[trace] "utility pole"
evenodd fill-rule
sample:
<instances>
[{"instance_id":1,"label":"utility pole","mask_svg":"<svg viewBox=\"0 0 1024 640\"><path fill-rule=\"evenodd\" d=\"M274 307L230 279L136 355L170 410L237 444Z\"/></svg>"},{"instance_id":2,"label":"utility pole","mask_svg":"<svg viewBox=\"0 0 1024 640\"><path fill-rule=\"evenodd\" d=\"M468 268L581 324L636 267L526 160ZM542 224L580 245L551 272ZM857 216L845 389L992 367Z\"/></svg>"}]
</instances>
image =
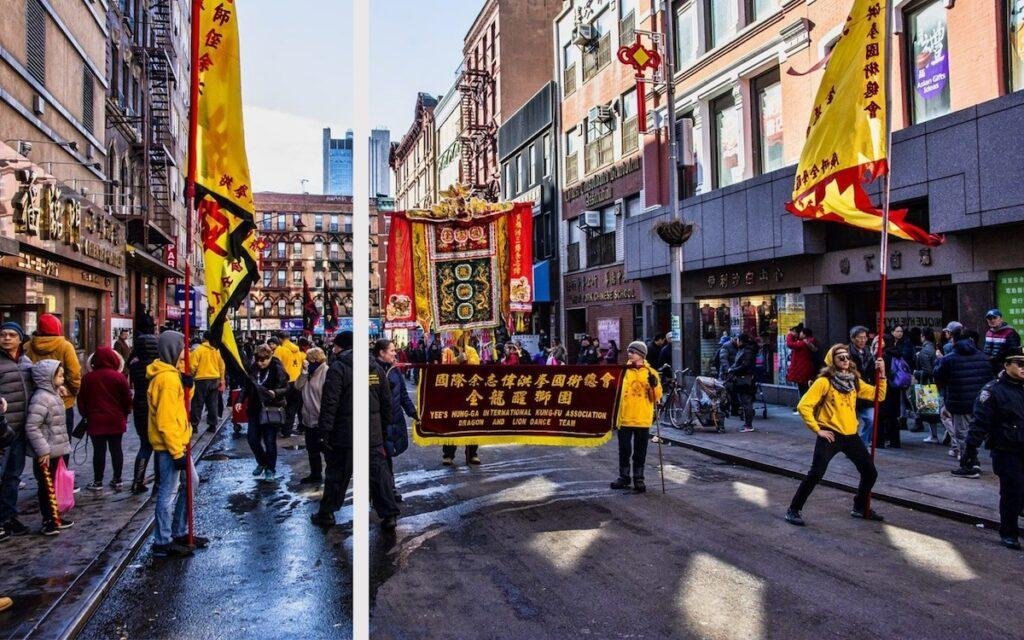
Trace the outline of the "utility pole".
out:
<instances>
[{"instance_id":1,"label":"utility pole","mask_svg":"<svg viewBox=\"0 0 1024 640\"><path fill-rule=\"evenodd\" d=\"M669 139L669 172L668 195L672 220L682 222L682 216L680 207L678 167L679 155L678 140L676 130L674 75L675 71L674 48L674 18L671 5L667 0L662 0L661 7L664 17L662 22L665 46L664 57L664 65L667 129L667 135ZM683 369L682 327L683 311L682 297L683 293L682 279L683 269L683 260L682 245L670 246L670 300L671 329L673 336L671 355L673 368Z\"/></svg>"}]
</instances>

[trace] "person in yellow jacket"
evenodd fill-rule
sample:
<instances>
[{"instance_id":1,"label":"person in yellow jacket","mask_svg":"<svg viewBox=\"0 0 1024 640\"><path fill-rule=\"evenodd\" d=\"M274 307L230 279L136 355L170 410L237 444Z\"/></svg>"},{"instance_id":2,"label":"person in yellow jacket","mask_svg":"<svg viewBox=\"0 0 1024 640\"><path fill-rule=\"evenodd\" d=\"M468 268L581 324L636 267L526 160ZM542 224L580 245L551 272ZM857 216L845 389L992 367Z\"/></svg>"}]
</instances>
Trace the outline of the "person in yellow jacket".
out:
<instances>
[{"instance_id":1,"label":"person in yellow jacket","mask_svg":"<svg viewBox=\"0 0 1024 640\"><path fill-rule=\"evenodd\" d=\"M204 336L204 341L192 350L189 364L194 381L194 386L191 401L190 418L193 431L197 429L205 406L206 412L207 432L214 432L220 419L222 406L222 395L225 389L225 363L218 349L211 345L208 336Z\"/></svg>"},{"instance_id":2,"label":"person in yellow jacket","mask_svg":"<svg viewBox=\"0 0 1024 640\"><path fill-rule=\"evenodd\" d=\"M274 356L281 362L288 377L289 385L286 400L285 424L281 428L281 436L286 438L292 436L292 430L296 420L299 416L301 408L301 393L296 389L295 384L302 372L303 365L305 361L305 354L296 344L291 341L290 336L286 331L282 331L277 334L280 344L274 351Z\"/></svg>"},{"instance_id":3,"label":"person in yellow jacket","mask_svg":"<svg viewBox=\"0 0 1024 640\"><path fill-rule=\"evenodd\" d=\"M623 378L620 394L619 409L616 424L618 431L619 477L609 485L614 489L632 489L638 493L645 493L644 470L649 438L649 431L655 418L655 404L662 394L659 376L654 368L646 362L647 345L640 341L634 341L628 345L626 355L627 368ZM632 461L632 474L629 466Z\"/></svg>"},{"instance_id":4,"label":"person in yellow jacket","mask_svg":"<svg viewBox=\"0 0 1024 640\"><path fill-rule=\"evenodd\" d=\"M468 365L481 365L481 358L478 350L479 346L479 342L477 338L473 336L464 347L464 363Z\"/></svg>"},{"instance_id":5,"label":"person in yellow jacket","mask_svg":"<svg viewBox=\"0 0 1024 640\"><path fill-rule=\"evenodd\" d=\"M158 338L159 359L153 361L146 369L149 386L147 391L148 411L148 436L152 447L157 471L153 555L159 557L178 557L190 555L192 550L188 545L186 511L187 493L184 473L192 473L192 488L198 487L198 478L186 449L193 433L184 412L185 388L179 368L184 354L184 335L175 331L164 331ZM194 544L201 547L209 544L207 539L195 535ZM177 490L177 500L172 504L175 490Z\"/></svg>"},{"instance_id":6,"label":"person in yellow jacket","mask_svg":"<svg viewBox=\"0 0 1024 640\"><path fill-rule=\"evenodd\" d=\"M877 478L877 471L864 442L858 433L859 423L856 408L857 400L873 401L876 387L862 380L848 345L836 344L829 349L825 357L825 365L820 374L800 400L797 409L806 424L817 436L810 470L799 486L785 515L786 522L798 526L805 526L801 511L808 497L823 477L832 458L841 451L854 464L861 476L851 513L851 517L882 522L883 517L867 507L870 493ZM875 362L879 400L884 400L887 390L885 361L878 357Z\"/></svg>"},{"instance_id":7,"label":"person in yellow jacket","mask_svg":"<svg viewBox=\"0 0 1024 640\"><path fill-rule=\"evenodd\" d=\"M81 364L74 346L64 335L61 320L52 314L46 313L39 317L36 330L25 349L25 355L34 363L47 359L57 360L63 367L66 381L58 391L63 399L66 415L66 423L70 431L75 424L73 410L81 384Z\"/></svg>"}]
</instances>

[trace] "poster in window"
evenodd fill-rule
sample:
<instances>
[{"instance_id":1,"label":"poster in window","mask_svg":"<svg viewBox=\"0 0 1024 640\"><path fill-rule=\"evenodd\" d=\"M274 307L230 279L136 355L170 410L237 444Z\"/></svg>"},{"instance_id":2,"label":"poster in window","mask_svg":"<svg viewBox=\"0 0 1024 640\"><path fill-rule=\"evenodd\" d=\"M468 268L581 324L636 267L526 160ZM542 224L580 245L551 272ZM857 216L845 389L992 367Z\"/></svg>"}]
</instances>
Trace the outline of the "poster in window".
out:
<instances>
[{"instance_id":1,"label":"poster in window","mask_svg":"<svg viewBox=\"0 0 1024 640\"><path fill-rule=\"evenodd\" d=\"M1011 90L1018 90L1024 87L1024 0L1011 0L1009 14L1009 39L1011 75Z\"/></svg>"},{"instance_id":2,"label":"poster in window","mask_svg":"<svg viewBox=\"0 0 1024 640\"><path fill-rule=\"evenodd\" d=\"M940 98L948 82L949 72L948 52L946 45L946 26L944 20L932 22L922 19L923 27L915 42L915 62L916 68L915 89L919 96L925 100L930 100Z\"/></svg>"},{"instance_id":3,"label":"poster in window","mask_svg":"<svg viewBox=\"0 0 1024 640\"><path fill-rule=\"evenodd\" d=\"M760 124L762 135L762 155L763 171L770 171L783 167L783 129L781 83L776 83L764 88L760 93L759 98Z\"/></svg>"}]
</instances>

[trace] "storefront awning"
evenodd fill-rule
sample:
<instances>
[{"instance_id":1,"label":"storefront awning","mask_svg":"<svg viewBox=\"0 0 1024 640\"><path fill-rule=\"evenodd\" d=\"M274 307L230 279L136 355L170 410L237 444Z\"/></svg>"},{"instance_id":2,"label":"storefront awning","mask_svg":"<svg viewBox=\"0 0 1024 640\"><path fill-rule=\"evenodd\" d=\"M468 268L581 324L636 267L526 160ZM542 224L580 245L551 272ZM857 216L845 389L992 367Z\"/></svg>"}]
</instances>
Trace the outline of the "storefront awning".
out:
<instances>
[{"instance_id":1,"label":"storefront awning","mask_svg":"<svg viewBox=\"0 0 1024 640\"><path fill-rule=\"evenodd\" d=\"M144 249L136 245L125 245L126 260L127 266L131 269L145 273L170 278L184 278L184 272L176 268L171 267L161 260L153 256Z\"/></svg>"},{"instance_id":2,"label":"storefront awning","mask_svg":"<svg viewBox=\"0 0 1024 640\"><path fill-rule=\"evenodd\" d=\"M533 265L534 302L540 302L547 303L551 301L550 292L550 261L544 260Z\"/></svg>"}]
</instances>

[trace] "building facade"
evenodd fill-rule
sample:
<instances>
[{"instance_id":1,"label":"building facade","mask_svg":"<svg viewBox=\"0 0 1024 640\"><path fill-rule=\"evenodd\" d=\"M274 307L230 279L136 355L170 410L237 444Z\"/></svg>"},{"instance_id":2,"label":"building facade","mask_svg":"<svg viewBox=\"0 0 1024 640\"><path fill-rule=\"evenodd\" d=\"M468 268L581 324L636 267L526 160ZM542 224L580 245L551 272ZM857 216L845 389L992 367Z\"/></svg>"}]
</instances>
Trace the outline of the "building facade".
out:
<instances>
[{"instance_id":1,"label":"building facade","mask_svg":"<svg viewBox=\"0 0 1024 640\"><path fill-rule=\"evenodd\" d=\"M339 329L350 328L352 312L352 198L343 196L257 192L254 196L257 227L267 244L260 258L261 281L254 285L246 304L239 308L236 318L236 327L239 331L264 333L281 330L302 333L303 291L306 285L322 317L313 333L320 335L325 333L323 317L333 304L338 306Z\"/></svg>"},{"instance_id":2,"label":"building facade","mask_svg":"<svg viewBox=\"0 0 1024 640\"><path fill-rule=\"evenodd\" d=\"M436 145L435 160L436 184L439 191L448 188L454 184L463 182L461 155L461 95L458 89L458 80L441 98L434 110Z\"/></svg>"},{"instance_id":3,"label":"building facade","mask_svg":"<svg viewBox=\"0 0 1024 640\"><path fill-rule=\"evenodd\" d=\"M386 198L391 196L391 173L389 162L391 144L390 139L390 130L383 128L372 129L369 142L369 174L370 184L369 193L371 198L381 197Z\"/></svg>"},{"instance_id":4,"label":"building facade","mask_svg":"<svg viewBox=\"0 0 1024 640\"><path fill-rule=\"evenodd\" d=\"M726 1L721 3L674 3L678 64L675 112L684 148L680 167L683 216L696 230L684 247L684 365L703 372L721 335L734 332L757 334L770 348L772 382L784 383L786 355L783 338L787 329L803 321L824 344L845 340L850 325L877 323L879 236L836 224L805 222L785 212L821 71L800 76L785 73L788 69L807 70L824 57L841 33L849 2L751 3ZM953 318L982 331L986 309L1002 304L1010 322L1024 323L1017 283L1024 282L1024 264L1012 250L1024 230L1024 163L1012 161L1024 139L1020 2L1004 0L957 3L936 0L896 3L893 25L893 143L890 151L892 207L909 209L908 220L930 232L945 234L946 243L934 249L903 241L890 242L888 323L937 328ZM668 249L656 241L651 250L626 251L625 270L644 306L643 324L648 333L668 328ZM653 227L668 216L665 208L648 206L625 219L626 245L649 246ZM645 137L644 162L666 157L665 140L656 132ZM648 205L665 202L664 181L645 180ZM648 108L668 113L655 95ZM881 180L868 191L879 201Z\"/></svg>"},{"instance_id":5,"label":"building facade","mask_svg":"<svg viewBox=\"0 0 1024 640\"><path fill-rule=\"evenodd\" d=\"M434 111L438 101L431 94L419 93L415 104L413 123L400 142L392 146L389 163L394 174L395 184L395 207L399 210L431 206L437 199L437 188L435 178L436 136L434 121Z\"/></svg>"},{"instance_id":6,"label":"building facade","mask_svg":"<svg viewBox=\"0 0 1024 640\"><path fill-rule=\"evenodd\" d=\"M627 253L648 251L650 240L638 245L626 245L623 224L628 217L640 215L645 208L642 151L638 131L636 93L632 70L618 62L614 53L621 43L633 43L636 28L649 28L650 10L644 3L624 0L617 2L567 2L554 21L556 96L560 109L556 126L560 185L560 221L563 324L559 332L573 356L583 335L597 338L603 348L613 339L620 347L644 335L644 312L639 283L625 279L625 261Z\"/></svg>"},{"instance_id":7,"label":"building facade","mask_svg":"<svg viewBox=\"0 0 1024 640\"><path fill-rule=\"evenodd\" d=\"M351 197L353 193L352 177L353 173L353 155L352 132L347 130L345 138L339 139L331 138L331 128L323 128L322 154L323 174L323 194Z\"/></svg>"}]
</instances>

